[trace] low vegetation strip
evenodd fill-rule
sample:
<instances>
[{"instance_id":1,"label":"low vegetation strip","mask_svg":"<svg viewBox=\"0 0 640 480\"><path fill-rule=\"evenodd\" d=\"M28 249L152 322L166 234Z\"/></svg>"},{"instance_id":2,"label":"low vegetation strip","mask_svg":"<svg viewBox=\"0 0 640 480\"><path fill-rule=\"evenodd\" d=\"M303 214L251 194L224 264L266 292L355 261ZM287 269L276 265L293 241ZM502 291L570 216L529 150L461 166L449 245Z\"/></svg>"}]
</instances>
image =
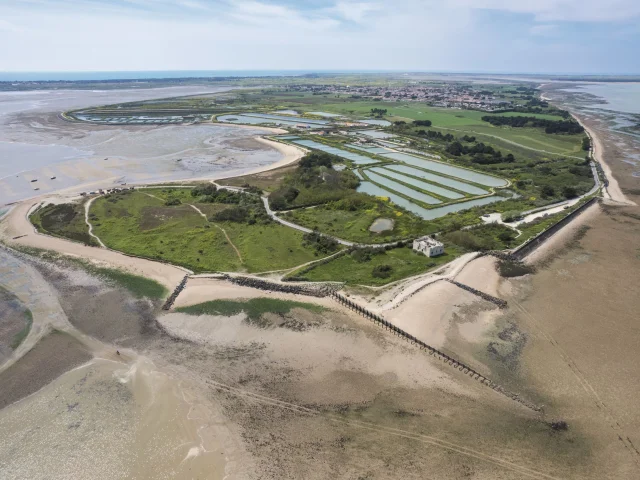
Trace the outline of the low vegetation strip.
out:
<instances>
[{"instance_id":1,"label":"low vegetation strip","mask_svg":"<svg viewBox=\"0 0 640 480\"><path fill-rule=\"evenodd\" d=\"M288 314L293 308L301 308L316 313L324 312L327 308L310 303L268 298L255 298L244 301L226 300L216 300L185 307L176 308L177 312L185 313L191 315L207 315L230 316L236 315L240 313L245 313L250 320L257 320L265 314L270 313L281 315Z\"/></svg>"}]
</instances>

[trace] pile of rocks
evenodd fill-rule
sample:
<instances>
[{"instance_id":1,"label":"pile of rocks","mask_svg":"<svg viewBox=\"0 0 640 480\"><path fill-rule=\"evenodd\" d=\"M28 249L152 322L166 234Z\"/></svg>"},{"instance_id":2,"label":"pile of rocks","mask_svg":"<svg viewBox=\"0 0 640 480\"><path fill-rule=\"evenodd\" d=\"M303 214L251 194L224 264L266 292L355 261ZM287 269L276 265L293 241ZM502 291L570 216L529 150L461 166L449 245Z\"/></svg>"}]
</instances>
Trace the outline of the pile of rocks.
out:
<instances>
[{"instance_id":1,"label":"pile of rocks","mask_svg":"<svg viewBox=\"0 0 640 480\"><path fill-rule=\"evenodd\" d=\"M277 291L287 293L311 296L320 297L324 297L333 292L337 285L327 284L317 284L311 283L303 285L293 284L287 284L279 283L253 277L234 276L226 275L226 279L238 285L254 288L267 291Z\"/></svg>"},{"instance_id":2,"label":"pile of rocks","mask_svg":"<svg viewBox=\"0 0 640 480\"><path fill-rule=\"evenodd\" d=\"M485 300L495 304L500 308L507 308L507 301L493 296L478 290L474 288L451 279L446 279L451 283Z\"/></svg>"},{"instance_id":3,"label":"pile of rocks","mask_svg":"<svg viewBox=\"0 0 640 480\"><path fill-rule=\"evenodd\" d=\"M186 286L188 278L187 274L183 279L176 287L172 293L167 299L165 303L162 308L164 310L169 310L173 305L179 294L183 291Z\"/></svg>"}]
</instances>

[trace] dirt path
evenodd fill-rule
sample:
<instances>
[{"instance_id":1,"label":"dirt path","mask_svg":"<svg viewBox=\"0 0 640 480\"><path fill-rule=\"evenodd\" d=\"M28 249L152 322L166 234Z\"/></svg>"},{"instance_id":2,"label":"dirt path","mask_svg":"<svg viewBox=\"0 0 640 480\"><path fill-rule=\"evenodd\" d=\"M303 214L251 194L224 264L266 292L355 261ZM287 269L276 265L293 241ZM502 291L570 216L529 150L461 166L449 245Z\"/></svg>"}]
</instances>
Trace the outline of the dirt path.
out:
<instances>
[{"instance_id":1,"label":"dirt path","mask_svg":"<svg viewBox=\"0 0 640 480\"><path fill-rule=\"evenodd\" d=\"M235 251L241 263L243 263L243 259L241 254L239 250L232 241L227 233L225 229L215 223L210 222L224 234L228 242L232 247ZM202 216L205 220L209 221L207 217L199 208L192 204L188 204L191 207Z\"/></svg>"},{"instance_id":2,"label":"dirt path","mask_svg":"<svg viewBox=\"0 0 640 480\"><path fill-rule=\"evenodd\" d=\"M98 236L93 233L93 227L89 219L89 214L90 206L97 197L94 197L85 203L85 222L88 227L88 234L95 239L99 243L102 248L107 248L106 246Z\"/></svg>"}]
</instances>

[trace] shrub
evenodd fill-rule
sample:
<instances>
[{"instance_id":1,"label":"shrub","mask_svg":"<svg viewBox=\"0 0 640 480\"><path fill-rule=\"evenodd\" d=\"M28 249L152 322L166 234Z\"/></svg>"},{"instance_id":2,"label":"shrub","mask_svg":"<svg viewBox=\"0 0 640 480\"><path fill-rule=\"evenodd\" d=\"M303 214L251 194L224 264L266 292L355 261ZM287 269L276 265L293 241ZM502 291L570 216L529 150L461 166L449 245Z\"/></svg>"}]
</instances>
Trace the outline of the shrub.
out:
<instances>
[{"instance_id":1,"label":"shrub","mask_svg":"<svg viewBox=\"0 0 640 480\"><path fill-rule=\"evenodd\" d=\"M553 187L549 185L544 185L541 190L541 195L544 199L545 198L551 197L555 195L555 191Z\"/></svg>"},{"instance_id":2,"label":"shrub","mask_svg":"<svg viewBox=\"0 0 640 480\"><path fill-rule=\"evenodd\" d=\"M364 263L370 261L372 257L376 253L373 248L363 248L354 250L351 254L351 257L355 260L360 263Z\"/></svg>"},{"instance_id":3,"label":"shrub","mask_svg":"<svg viewBox=\"0 0 640 480\"><path fill-rule=\"evenodd\" d=\"M205 184L199 185L195 187L191 190L191 197L197 197L207 195L211 195L216 194L217 188L214 184L208 183L210 184Z\"/></svg>"},{"instance_id":4,"label":"shrub","mask_svg":"<svg viewBox=\"0 0 640 480\"><path fill-rule=\"evenodd\" d=\"M165 201L165 206L174 206L179 205L182 203L180 199L178 198L171 198Z\"/></svg>"},{"instance_id":5,"label":"shrub","mask_svg":"<svg viewBox=\"0 0 640 480\"><path fill-rule=\"evenodd\" d=\"M507 243L513 240L515 237L513 232L505 231L502 232L498 234L498 239L499 239L504 242Z\"/></svg>"},{"instance_id":6,"label":"shrub","mask_svg":"<svg viewBox=\"0 0 640 480\"><path fill-rule=\"evenodd\" d=\"M574 198L578 195L575 187L568 186L564 186L562 190L562 193L565 198L569 199Z\"/></svg>"},{"instance_id":7,"label":"shrub","mask_svg":"<svg viewBox=\"0 0 640 480\"><path fill-rule=\"evenodd\" d=\"M502 214L502 220L505 222L511 222L520 219L522 216L521 212L517 211L508 211Z\"/></svg>"},{"instance_id":8,"label":"shrub","mask_svg":"<svg viewBox=\"0 0 640 480\"><path fill-rule=\"evenodd\" d=\"M314 232L306 233L303 237L304 244L313 248L317 253L321 253L326 254L334 252L338 249L338 242L333 238L322 235L315 231Z\"/></svg>"},{"instance_id":9,"label":"shrub","mask_svg":"<svg viewBox=\"0 0 640 480\"><path fill-rule=\"evenodd\" d=\"M383 264L381 265L375 266L372 271L372 276L376 278L386 278L390 277L393 269L391 265Z\"/></svg>"},{"instance_id":10,"label":"shrub","mask_svg":"<svg viewBox=\"0 0 640 480\"><path fill-rule=\"evenodd\" d=\"M240 223L247 221L249 214L248 210L245 208L240 206L236 207L235 206L221 211L215 214L213 218L216 221L228 221Z\"/></svg>"}]
</instances>

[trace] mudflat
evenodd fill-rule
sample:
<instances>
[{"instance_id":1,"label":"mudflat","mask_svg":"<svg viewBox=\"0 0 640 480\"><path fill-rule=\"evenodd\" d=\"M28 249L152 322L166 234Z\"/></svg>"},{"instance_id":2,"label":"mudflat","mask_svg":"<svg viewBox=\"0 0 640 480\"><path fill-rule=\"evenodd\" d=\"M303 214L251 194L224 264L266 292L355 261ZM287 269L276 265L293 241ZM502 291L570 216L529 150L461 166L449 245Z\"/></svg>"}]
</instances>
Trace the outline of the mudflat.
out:
<instances>
[{"instance_id":1,"label":"mudflat","mask_svg":"<svg viewBox=\"0 0 640 480\"><path fill-rule=\"evenodd\" d=\"M54 331L41 340L26 354L17 362L4 371L0 373L0 383L3 387L0 391L0 409L37 391L67 371L90 360L92 356L83 344L68 334L62 332Z\"/></svg>"}]
</instances>

